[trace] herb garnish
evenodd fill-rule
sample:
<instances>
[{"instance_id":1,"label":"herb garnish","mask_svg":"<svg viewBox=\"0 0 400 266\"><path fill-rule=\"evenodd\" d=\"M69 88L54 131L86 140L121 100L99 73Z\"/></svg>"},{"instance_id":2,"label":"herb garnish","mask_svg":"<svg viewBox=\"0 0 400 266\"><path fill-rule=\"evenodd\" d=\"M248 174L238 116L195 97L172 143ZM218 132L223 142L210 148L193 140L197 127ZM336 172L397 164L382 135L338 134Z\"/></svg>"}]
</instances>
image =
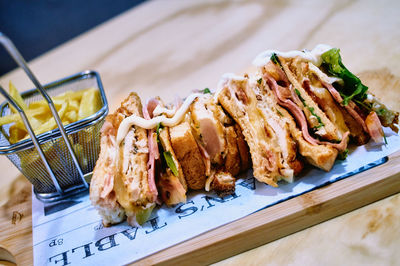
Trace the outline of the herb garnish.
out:
<instances>
[{"instance_id":1,"label":"herb garnish","mask_svg":"<svg viewBox=\"0 0 400 266\"><path fill-rule=\"evenodd\" d=\"M159 143L160 142L159 137L160 131L164 126L160 123L162 122L158 123L156 129L157 139L157 143Z\"/></svg>"},{"instance_id":2,"label":"herb garnish","mask_svg":"<svg viewBox=\"0 0 400 266\"><path fill-rule=\"evenodd\" d=\"M302 102L304 106L307 106L305 102L305 99L301 96L300 92L297 88L293 89L295 90L295 92L298 96Z\"/></svg>"},{"instance_id":3,"label":"herb garnish","mask_svg":"<svg viewBox=\"0 0 400 266\"><path fill-rule=\"evenodd\" d=\"M344 95L343 100L343 105L347 105L353 98L363 102L367 96L366 94L368 87L362 84L359 78L352 73L343 65L342 60L340 54L340 50L336 48L332 48L326 52L321 55L322 60L323 64L331 75L341 78L344 82L344 86L341 92Z\"/></svg>"},{"instance_id":4,"label":"herb garnish","mask_svg":"<svg viewBox=\"0 0 400 266\"><path fill-rule=\"evenodd\" d=\"M316 117L319 124L319 125L314 128L318 128L316 129L323 127L324 125L320 117L314 112L314 108L313 107L309 107L307 106L308 109L312 115Z\"/></svg>"},{"instance_id":5,"label":"herb garnish","mask_svg":"<svg viewBox=\"0 0 400 266\"><path fill-rule=\"evenodd\" d=\"M277 109L275 109L278 114L282 117L285 116Z\"/></svg>"},{"instance_id":6,"label":"herb garnish","mask_svg":"<svg viewBox=\"0 0 400 266\"><path fill-rule=\"evenodd\" d=\"M208 94L206 93L211 94L211 92L209 88L206 88L203 90L200 91L204 94Z\"/></svg>"},{"instance_id":7,"label":"herb garnish","mask_svg":"<svg viewBox=\"0 0 400 266\"><path fill-rule=\"evenodd\" d=\"M257 82L260 86L262 82L262 78L259 78L257 81Z\"/></svg>"},{"instance_id":8,"label":"herb garnish","mask_svg":"<svg viewBox=\"0 0 400 266\"><path fill-rule=\"evenodd\" d=\"M310 112L314 117L316 117L319 124L313 128L318 129L322 127L325 126L321 119L314 111L315 109L313 107L309 107L306 103L304 98L301 95L299 90L295 88L295 92L298 96L300 100L301 100L303 104Z\"/></svg>"},{"instance_id":9,"label":"herb garnish","mask_svg":"<svg viewBox=\"0 0 400 266\"><path fill-rule=\"evenodd\" d=\"M275 64L279 64L277 65L281 66L281 64L278 57L276 53L272 53L271 58L270 56L270 60Z\"/></svg>"}]
</instances>

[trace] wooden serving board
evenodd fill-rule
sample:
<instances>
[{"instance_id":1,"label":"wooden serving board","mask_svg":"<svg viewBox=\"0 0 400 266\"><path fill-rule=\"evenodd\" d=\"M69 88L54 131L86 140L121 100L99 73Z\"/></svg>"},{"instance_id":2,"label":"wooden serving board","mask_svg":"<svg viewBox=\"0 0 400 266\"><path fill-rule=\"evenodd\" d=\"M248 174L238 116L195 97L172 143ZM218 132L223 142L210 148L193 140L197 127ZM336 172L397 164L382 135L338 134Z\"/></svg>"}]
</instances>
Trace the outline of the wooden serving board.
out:
<instances>
[{"instance_id":1,"label":"wooden serving board","mask_svg":"<svg viewBox=\"0 0 400 266\"><path fill-rule=\"evenodd\" d=\"M400 192L400 151L390 156L386 163L361 173L272 206L231 223L169 248L143 259L136 263L147 265L151 264L172 265L200 265L212 263L264 244L345 213L394 194ZM31 265L33 260L32 243L31 208L31 200L30 185L21 179L13 202L1 208L0 226L2 229L0 233L0 243L14 255L19 265Z\"/></svg>"}]
</instances>

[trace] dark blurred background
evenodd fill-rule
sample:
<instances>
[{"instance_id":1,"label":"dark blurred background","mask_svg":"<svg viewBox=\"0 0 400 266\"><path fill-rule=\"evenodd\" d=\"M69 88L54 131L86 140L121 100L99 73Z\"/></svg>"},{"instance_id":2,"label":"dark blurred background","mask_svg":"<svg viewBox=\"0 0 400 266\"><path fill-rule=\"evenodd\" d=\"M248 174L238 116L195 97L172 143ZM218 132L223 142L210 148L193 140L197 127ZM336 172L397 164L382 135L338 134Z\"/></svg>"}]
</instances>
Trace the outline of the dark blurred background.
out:
<instances>
[{"instance_id":1,"label":"dark blurred background","mask_svg":"<svg viewBox=\"0 0 400 266\"><path fill-rule=\"evenodd\" d=\"M28 61L65 42L80 34L113 17L145 1L146 0L0 0L0 31L9 37L20 51L24 58ZM0 47L0 76L16 68L16 63L8 56L3 47Z\"/></svg>"}]
</instances>

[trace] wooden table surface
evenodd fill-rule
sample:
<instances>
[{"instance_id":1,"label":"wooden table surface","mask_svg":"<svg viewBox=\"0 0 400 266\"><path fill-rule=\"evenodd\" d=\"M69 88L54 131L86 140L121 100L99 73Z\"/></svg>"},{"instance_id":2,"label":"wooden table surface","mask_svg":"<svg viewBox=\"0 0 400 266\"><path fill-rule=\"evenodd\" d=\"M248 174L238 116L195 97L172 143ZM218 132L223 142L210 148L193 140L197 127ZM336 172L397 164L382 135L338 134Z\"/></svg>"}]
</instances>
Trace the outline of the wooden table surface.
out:
<instances>
[{"instance_id":1,"label":"wooden table surface","mask_svg":"<svg viewBox=\"0 0 400 266\"><path fill-rule=\"evenodd\" d=\"M252 59L260 52L269 48L283 50L312 48L319 43L326 43L340 48L344 62L351 71L361 74L362 80L387 103L398 110L400 109L400 15L400 1L253 1L149 1L132 9L30 62L30 66L41 82L46 83L88 69L96 70L100 73L110 105L110 110L114 109L129 91L135 91L145 99L159 94L168 102L177 94L184 97L193 89L214 88L224 72L242 73L250 67ZM298 265L345 264L369 264L394 265L400 261L400 193L344 215L222 261L218 265L244 264ZM9 161L4 156L0 161L2 171L0 193L0 220L9 220L11 230L17 231L21 224L30 223L29 186ZM34 87L19 69L0 77L2 87L7 87L11 79L20 91ZM22 248L19 253L32 257L32 250ZM0 246L9 233L2 230L0 234ZM21 230L21 234L30 233Z\"/></svg>"}]
</instances>

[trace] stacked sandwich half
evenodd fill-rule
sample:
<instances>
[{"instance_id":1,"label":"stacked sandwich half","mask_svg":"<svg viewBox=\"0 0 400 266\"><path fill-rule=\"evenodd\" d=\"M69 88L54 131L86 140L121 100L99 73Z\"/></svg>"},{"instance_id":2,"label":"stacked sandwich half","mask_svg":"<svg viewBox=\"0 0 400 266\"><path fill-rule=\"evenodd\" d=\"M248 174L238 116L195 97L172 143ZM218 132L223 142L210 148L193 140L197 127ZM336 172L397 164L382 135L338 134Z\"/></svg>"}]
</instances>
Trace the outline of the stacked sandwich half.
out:
<instances>
[{"instance_id":1,"label":"stacked sandwich half","mask_svg":"<svg viewBox=\"0 0 400 266\"><path fill-rule=\"evenodd\" d=\"M178 100L173 104L165 105L160 98L152 98L143 106L137 94L131 93L116 111L107 117L102 130L100 155L93 174L90 191L90 197L93 204L99 211L105 225L118 223L126 219L130 225L143 224L155 206L164 203L169 206L185 202L188 190L214 190L220 197L234 192L236 178L239 173L247 170L252 164L254 177L259 181L275 187L281 179L291 183L307 163L329 172L338 157L345 158L349 141L361 146L371 140L384 144L385 138L381 125L390 127L397 133L398 113L390 110L370 93L367 87L343 65L338 50L322 44L311 51L295 51L284 53L276 51L267 51L259 55L254 62L259 70L251 75L238 76L233 74L224 74L214 95L208 89L188 96L184 102Z\"/></svg>"}]
</instances>

